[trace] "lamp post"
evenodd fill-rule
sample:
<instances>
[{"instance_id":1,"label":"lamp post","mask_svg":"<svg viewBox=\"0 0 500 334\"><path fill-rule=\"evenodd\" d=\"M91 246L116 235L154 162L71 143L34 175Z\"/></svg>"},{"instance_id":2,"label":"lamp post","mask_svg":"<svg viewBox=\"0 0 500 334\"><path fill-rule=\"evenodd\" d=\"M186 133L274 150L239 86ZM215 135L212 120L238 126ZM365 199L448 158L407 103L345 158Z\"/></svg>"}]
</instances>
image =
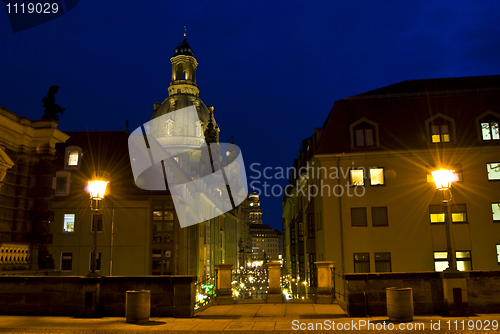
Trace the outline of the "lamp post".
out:
<instances>
[{"instance_id":1,"label":"lamp post","mask_svg":"<svg viewBox=\"0 0 500 334\"><path fill-rule=\"evenodd\" d=\"M101 215L101 211L103 207L103 201L105 194L108 181L100 180L93 180L88 182L90 198L90 206L91 210L95 212L99 215ZM93 245L92 256L91 271L88 276L91 277L96 277L101 276L96 273L96 254L97 232L97 222L92 219L93 227Z\"/></svg>"},{"instance_id":2,"label":"lamp post","mask_svg":"<svg viewBox=\"0 0 500 334\"><path fill-rule=\"evenodd\" d=\"M442 196L443 209L445 216L446 242L447 240L447 253L448 267L444 271L450 272L457 271L456 266L455 256L452 249L451 242L451 222L452 224L450 203L452 199L451 189L452 183L453 174L454 170L438 169L440 170L433 171L432 174L435 183L438 190L442 191L443 198ZM449 199L446 200L445 191L448 191Z\"/></svg>"}]
</instances>

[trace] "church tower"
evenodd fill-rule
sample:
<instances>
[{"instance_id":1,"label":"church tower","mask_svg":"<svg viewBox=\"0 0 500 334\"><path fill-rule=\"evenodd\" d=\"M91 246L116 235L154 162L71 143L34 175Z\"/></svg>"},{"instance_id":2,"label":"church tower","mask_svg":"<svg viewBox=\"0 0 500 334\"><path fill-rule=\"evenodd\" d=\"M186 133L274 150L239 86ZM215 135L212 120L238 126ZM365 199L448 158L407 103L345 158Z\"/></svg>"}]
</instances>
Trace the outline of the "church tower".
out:
<instances>
[{"instance_id":1,"label":"church tower","mask_svg":"<svg viewBox=\"0 0 500 334\"><path fill-rule=\"evenodd\" d=\"M152 128L146 128L147 133L152 134L162 145L167 146L174 152L177 146L180 153L189 150L189 154L180 155L176 160L188 174L194 177L200 173L199 167L200 163L200 147L205 144L205 135L210 122L211 132L215 137L215 142L218 143L220 130L213 114L213 106L207 107L199 97L199 90L196 84L196 74L198 63L194 56L194 51L187 42L186 31L184 31L184 37L182 43L175 48L174 53L170 60L172 65L171 81L168 90L168 96L161 104L155 103L151 120L165 115L166 122L155 122ZM167 117L170 112L193 106L196 108L198 117L192 117L187 115L180 120ZM174 124L179 122L183 124Z\"/></svg>"}]
</instances>

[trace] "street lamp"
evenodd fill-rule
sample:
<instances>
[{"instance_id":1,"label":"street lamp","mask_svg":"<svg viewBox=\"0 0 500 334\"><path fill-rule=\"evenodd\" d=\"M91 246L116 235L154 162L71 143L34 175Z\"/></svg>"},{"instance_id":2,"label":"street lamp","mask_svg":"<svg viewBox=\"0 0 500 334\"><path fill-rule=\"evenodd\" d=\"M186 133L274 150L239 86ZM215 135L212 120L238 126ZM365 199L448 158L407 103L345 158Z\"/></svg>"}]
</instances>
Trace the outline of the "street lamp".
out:
<instances>
[{"instance_id":1,"label":"street lamp","mask_svg":"<svg viewBox=\"0 0 500 334\"><path fill-rule=\"evenodd\" d=\"M99 215L101 215L101 211L103 207L103 201L105 194L107 185L109 182L101 179L97 179L88 182L88 186L90 197L90 206L91 210L95 212ZM91 271L88 276L91 277L96 277L101 276L96 273L96 266L97 262L96 255L97 231L97 222L99 219L96 221L92 220L93 225L94 223L93 230L94 235L93 238L93 245L92 256Z\"/></svg>"},{"instance_id":2,"label":"street lamp","mask_svg":"<svg viewBox=\"0 0 500 334\"><path fill-rule=\"evenodd\" d=\"M451 189L453 178L453 174L454 170L438 169L440 170L433 171L432 174L437 189L443 191L442 204L443 202L443 209L445 216L445 225L446 233L447 249L447 253L448 267L444 271L450 272L457 271L456 267L455 256L452 249L451 242L451 209L449 203L452 200ZM444 191L448 191L448 199L446 199Z\"/></svg>"}]
</instances>

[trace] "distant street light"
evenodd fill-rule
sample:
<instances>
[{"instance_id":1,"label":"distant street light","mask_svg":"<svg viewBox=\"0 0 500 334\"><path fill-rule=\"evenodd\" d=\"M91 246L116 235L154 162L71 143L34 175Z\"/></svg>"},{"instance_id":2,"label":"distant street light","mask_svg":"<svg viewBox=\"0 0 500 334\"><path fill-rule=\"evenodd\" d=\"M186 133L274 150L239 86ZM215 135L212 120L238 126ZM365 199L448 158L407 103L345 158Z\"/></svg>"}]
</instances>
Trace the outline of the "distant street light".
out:
<instances>
[{"instance_id":1,"label":"distant street light","mask_svg":"<svg viewBox=\"0 0 500 334\"><path fill-rule=\"evenodd\" d=\"M90 206L91 210L96 212L100 217L103 206L103 201L105 194L108 181L100 180L96 179L88 182L90 198ZM96 273L97 261L96 254L97 232L97 227L99 219L92 219L94 236L93 237L93 247L92 256L91 271L88 276L91 277L99 277L100 275Z\"/></svg>"},{"instance_id":2,"label":"distant street light","mask_svg":"<svg viewBox=\"0 0 500 334\"><path fill-rule=\"evenodd\" d=\"M433 171L432 174L437 189L442 191L443 198L442 200L445 217L446 238L447 244L447 253L448 267L444 271L448 272L452 272L457 271L456 266L455 255L452 249L451 242L451 209L449 203L452 199L451 189L453 178L454 170L438 169L440 170ZM448 191L448 199L446 199L445 192Z\"/></svg>"}]
</instances>

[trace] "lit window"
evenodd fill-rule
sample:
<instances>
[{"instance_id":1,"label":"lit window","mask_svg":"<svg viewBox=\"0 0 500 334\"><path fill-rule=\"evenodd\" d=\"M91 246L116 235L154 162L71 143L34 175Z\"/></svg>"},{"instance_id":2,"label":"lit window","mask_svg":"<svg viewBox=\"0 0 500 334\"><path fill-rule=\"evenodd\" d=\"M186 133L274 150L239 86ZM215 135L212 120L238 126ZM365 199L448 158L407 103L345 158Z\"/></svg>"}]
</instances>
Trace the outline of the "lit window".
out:
<instances>
[{"instance_id":1,"label":"lit window","mask_svg":"<svg viewBox=\"0 0 500 334\"><path fill-rule=\"evenodd\" d=\"M487 141L492 140L496 140L500 139L499 130L499 123L497 122L489 122L485 123L481 123L482 139Z\"/></svg>"},{"instance_id":2,"label":"lit window","mask_svg":"<svg viewBox=\"0 0 500 334\"><path fill-rule=\"evenodd\" d=\"M72 170L79 169L81 165L82 155L82 151L80 147L76 146L70 146L65 148L65 158L64 162L65 168L66 169Z\"/></svg>"},{"instance_id":3,"label":"lit window","mask_svg":"<svg viewBox=\"0 0 500 334\"><path fill-rule=\"evenodd\" d=\"M367 226L367 215L366 208L364 207L359 207L357 208L351 208L351 225L354 227L363 226Z\"/></svg>"},{"instance_id":4,"label":"lit window","mask_svg":"<svg viewBox=\"0 0 500 334\"><path fill-rule=\"evenodd\" d=\"M433 125L431 126L432 134L432 141L433 143L444 142L449 142L450 140L449 126L447 124L443 125Z\"/></svg>"},{"instance_id":5,"label":"lit window","mask_svg":"<svg viewBox=\"0 0 500 334\"><path fill-rule=\"evenodd\" d=\"M467 223L466 204L455 204L451 205L452 219L452 223ZM443 205L430 205L429 207L430 219L431 223L445 223L445 213Z\"/></svg>"},{"instance_id":6,"label":"lit window","mask_svg":"<svg viewBox=\"0 0 500 334\"><path fill-rule=\"evenodd\" d=\"M103 228L103 224L102 215L99 213L93 213L92 216L91 229L91 233L95 232L94 231L94 226L97 225L97 233L102 233Z\"/></svg>"},{"instance_id":7,"label":"lit window","mask_svg":"<svg viewBox=\"0 0 500 334\"><path fill-rule=\"evenodd\" d=\"M488 180L500 180L500 163L488 163L487 166Z\"/></svg>"},{"instance_id":8,"label":"lit window","mask_svg":"<svg viewBox=\"0 0 500 334\"><path fill-rule=\"evenodd\" d=\"M99 252L97 253L96 254L96 266L95 271L101 271L101 253ZM89 270L91 270L92 266L93 258L93 254L91 251L90 256Z\"/></svg>"},{"instance_id":9,"label":"lit window","mask_svg":"<svg viewBox=\"0 0 500 334\"><path fill-rule=\"evenodd\" d=\"M497 244L496 247L497 259L497 263L500 264L500 244Z\"/></svg>"},{"instance_id":10,"label":"lit window","mask_svg":"<svg viewBox=\"0 0 500 334\"><path fill-rule=\"evenodd\" d=\"M385 184L384 175L384 168L370 168L370 185L374 186L375 185L383 185Z\"/></svg>"},{"instance_id":11,"label":"lit window","mask_svg":"<svg viewBox=\"0 0 500 334\"><path fill-rule=\"evenodd\" d=\"M456 266L459 271L467 271L472 270L471 251L455 251ZM447 252L442 252L434 252L434 257L435 271L442 271L448 268Z\"/></svg>"},{"instance_id":12,"label":"lit window","mask_svg":"<svg viewBox=\"0 0 500 334\"><path fill-rule=\"evenodd\" d=\"M388 226L388 220L387 207L373 207L371 208L372 212L372 226Z\"/></svg>"},{"instance_id":13,"label":"lit window","mask_svg":"<svg viewBox=\"0 0 500 334\"><path fill-rule=\"evenodd\" d=\"M364 169L351 169L350 172L350 184L354 186L363 186L364 184Z\"/></svg>"},{"instance_id":14,"label":"lit window","mask_svg":"<svg viewBox=\"0 0 500 334\"><path fill-rule=\"evenodd\" d=\"M61 259L60 270L64 272L71 272L72 270L72 253L70 252L64 252L62 253L61 254Z\"/></svg>"},{"instance_id":15,"label":"lit window","mask_svg":"<svg viewBox=\"0 0 500 334\"><path fill-rule=\"evenodd\" d=\"M445 216L444 209L442 205L430 205L429 208L430 218L430 222L433 223L444 223L445 221Z\"/></svg>"},{"instance_id":16,"label":"lit window","mask_svg":"<svg viewBox=\"0 0 500 334\"><path fill-rule=\"evenodd\" d=\"M452 222L457 223L467 223L466 206L465 204L452 204L451 206L452 218Z\"/></svg>"},{"instance_id":17,"label":"lit window","mask_svg":"<svg viewBox=\"0 0 500 334\"><path fill-rule=\"evenodd\" d=\"M457 269L461 271L467 271L472 270L471 251L456 251L456 256Z\"/></svg>"},{"instance_id":18,"label":"lit window","mask_svg":"<svg viewBox=\"0 0 500 334\"><path fill-rule=\"evenodd\" d=\"M370 271L369 253L354 253L354 273L369 273Z\"/></svg>"},{"instance_id":19,"label":"lit window","mask_svg":"<svg viewBox=\"0 0 500 334\"><path fill-rule=\"evenodd\" d=\"M63 233L74 233L75 227L75 214L64 214L63 225Z\"/></svg>"},{"instance_id":20,"label":"lit window","mask_svg":"<svg viewBox=\"0 0 500 334\"><path fill-rule=\"evenodd\" d=\"M391 256L390 252L382 252L380 253L376 253L374 254L375 260L375 271L378 272L391 272Z\"/></svg>"},{"instance_id":21,"label":"lit window","mask_svg":"<svg viewBox=\"0 0 500 334\"><path fill-rule=\"evenodd\" d=\"M495 222L500 222L500 203L492 203L491 205L492 209L492 214L494 223Z\"/></svg>"},{"instance_id":22,"label":"lit window","mask_svg":"<svg viewBox=\"0 0 500 334\"><path fill-rule=\"evenodd\" d=\"M77 166L78 164L79 152L75 150L73 150L68 152L68 166Z\"/></svg>"}]
</instances>

